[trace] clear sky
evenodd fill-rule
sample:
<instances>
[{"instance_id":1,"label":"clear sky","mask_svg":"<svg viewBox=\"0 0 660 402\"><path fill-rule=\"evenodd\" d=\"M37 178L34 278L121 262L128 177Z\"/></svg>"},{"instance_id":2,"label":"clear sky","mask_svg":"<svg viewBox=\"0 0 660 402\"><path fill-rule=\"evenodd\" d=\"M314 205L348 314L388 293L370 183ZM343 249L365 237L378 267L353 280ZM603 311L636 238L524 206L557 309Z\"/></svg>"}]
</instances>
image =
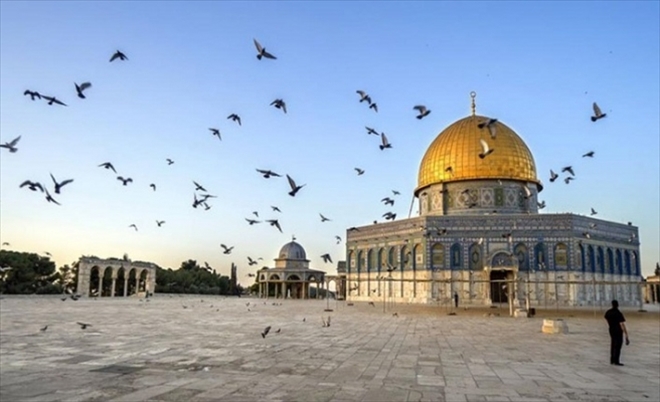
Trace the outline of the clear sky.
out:
<instances>
[{"instance_id":1,"label":"clear sky","mask_svg":"<svg viewBox=\"0 0 660 402\"><path fill-rule=\"evenodd\" d=\"M246 257L263 257L267 266L293 234L306 249L313 268L335 272L335 264L324 264L319 255L329 253L335 262L345 258L345 243L336 244L335 234L344 238L347 227L369 224L388 210L407 217L421 159L430 142L449 124L470 114L469 91L477 91L477 114L497 117L520 135L534 155L539 177L546 186L539 197L548 204L542 213L569 212L588 215L592 206L600 218L639 225L643 275L651 274L660 254L660 8L658 2L234 2L4 2L0 3L0 141L4 143L22 135L16 154L0 148L0 238L15 250L52 253L58 267L83 255L129 257L175 268L188 258L206 262L227 275L231 261L239 265L239 280L249 283L245 275L263 264L248 268ZM50 172L59 180L76 179L53 197L63 205L48 204L42 195L17 186L27 179L51 185ZM210 210L192 209L194 179L216 196ZM305 187L292 199L285 178L263 179L254 169L260 168L288 174ZM569 185L548 182L549 170L573 164L577 178ZM27 88L58 97L69 107L51 106L22 95ZM284 234L263 223L249 227L245 220L254 210L264 219L279 218ZM365 125L386 133L394 148L380 151L378 138L366 135ZM111 171L96 166L107 161L135 181L124 188ZM257 38L278 60L257 60L252 38ZM357 88L367 91L378 105L378 114L358 102ZM75 97L74 82L92 82L84 100ZM589 119L595 100L608 116L594 124ZM433 112L420 122L411 107L426 104ZM401 192L392 208L379 202L393 190ZM276 98L285 99L287 115L269 105ZM130 60L107 62L118 48ZM241 116L242 127L225 118L233 112ZM236 247L230 256L221 253L220 243ZM211 135L209 127L220 128L222 141ZM589 150L596 151L593 160L580 157ZM333 220L321 224L319 212ZM282 209L281 215L270 210L271 204ZM355 166L367 171L357 177Z\"/></svg>"}]
</instances>

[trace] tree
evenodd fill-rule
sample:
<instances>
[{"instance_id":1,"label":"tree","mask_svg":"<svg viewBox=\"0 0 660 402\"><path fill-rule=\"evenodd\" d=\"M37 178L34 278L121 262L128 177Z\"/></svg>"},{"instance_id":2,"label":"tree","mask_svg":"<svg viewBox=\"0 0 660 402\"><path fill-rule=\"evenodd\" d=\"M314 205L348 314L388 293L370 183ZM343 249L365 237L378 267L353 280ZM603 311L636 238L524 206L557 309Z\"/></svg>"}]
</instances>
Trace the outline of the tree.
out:
<instances>
[{"instance_id":1,"label":"tree","mask_svg":"<svg viewBox=\"0 0 660 402\"><path fill-rule=\"evenodd\" d=\"M5 274L0 286L1 293L15 294L56 293L61 292L61 287L57 284L53 282L58 282L58 275L55 271L55 263L47 257L42 257L34 253L15 252L15 251L0 250L0 266L5 267L13 267Z\"/></svg>"},{"instance_id":2,"label":"tree","mask_svg":"<svg viewBox=\"0 0 660 402\"><path fill-rule=\"evenodd\" d=\"M660 276L660 262L659 264L657 261L655 270L654 272L655 276Z\"/></svg>"}]
</instances>

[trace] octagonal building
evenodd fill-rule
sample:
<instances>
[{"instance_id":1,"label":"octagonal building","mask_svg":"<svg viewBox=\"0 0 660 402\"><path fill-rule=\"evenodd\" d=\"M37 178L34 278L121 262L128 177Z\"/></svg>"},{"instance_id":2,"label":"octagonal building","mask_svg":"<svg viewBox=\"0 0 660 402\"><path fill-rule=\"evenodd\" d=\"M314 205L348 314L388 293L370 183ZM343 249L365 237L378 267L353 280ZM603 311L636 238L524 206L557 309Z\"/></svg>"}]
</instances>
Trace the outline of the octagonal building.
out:
<instances>
[{"instance_id":1,"label":"octagonal building","mask_svg":"<svg viewBox=\"0 0 660 402\"><path fill-rule=\"evenodd\" d=\"M544 187L538 178L533 155L521 137L502 121L494 121L488 127L489 117L476 115L473 95L472 114L453 123L440 132L428 148L421 161L414 196L418 199L419 217L353 228L347 231L347 300L372 301L386 298L398 302L421 303L450 302L458 295L461 305L488 305L510 301L533 306L555 304L567 306L604 305L615 297L623 305L638 304L641 296L639 285L641 281L638 227L570 213L553 214L539 213L543 206L537 199ZM483 157L482 140L495 151ZM570 174L561 173L557 185Z\"/></svg>"}]
</instances>

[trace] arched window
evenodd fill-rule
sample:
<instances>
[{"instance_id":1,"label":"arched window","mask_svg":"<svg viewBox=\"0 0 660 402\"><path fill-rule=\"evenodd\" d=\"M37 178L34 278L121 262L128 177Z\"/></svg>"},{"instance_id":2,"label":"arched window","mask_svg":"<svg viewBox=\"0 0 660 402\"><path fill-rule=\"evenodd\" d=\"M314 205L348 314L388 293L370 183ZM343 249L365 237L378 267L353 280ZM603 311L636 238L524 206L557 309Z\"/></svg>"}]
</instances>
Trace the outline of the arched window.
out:
<instances>
[{"instance_id":1,"label":"arched window","mask_svg":"<svg viewBox=\"0 0 660 402\"><path fill-rule=\"evenodd\" d=\"M413 270L417 270L419 267L423 267L424 265L423 250L421 245L419 244L418 244L414 246L413 251L413 267L412 265Z\"/></svg>"},{"instance_id":2,"label":"arched window","mask_svg":"<svg viewBox=\"0 0 660 402\"><path fill-rule=\"evenodd\" d=\"M401 270L409 270L411 266L412 261L412 257L410 253L409 249L407 246L403 246L400 250L400 256L399 260L401 264L399 268Z\"/></svg>"},{"instance_id":3,"label":"arched window","mask_svg":"<svg viewBox=\"0 0 660 402\"><path fill-rule=\"evenodd\" d=\"M375 263L375 253L373 249L369 249L367 253L367 272L369 272L369 273L373 271L376 264Z\"/></svg>"},{"instance_id":4,"label":"arched window","mask_svg":"<svg viewBox=\"0 0 660 402\"><path fill-rule=\"evenodd\" d=\"M604 274L605 272L605 265L603 248L602 247L598 247L597 251L596 266L596 272L600 274Z\"/></svg>"},{"instance_id":5,"label":"arched window","mask_svg":"<svg viewBox=\"0 0 660 402\"><path fill-rule=\"evenodd\" d=\"M537 243L535 247L534 248L534 252L535 260L537 267L541 266L546 268L544 269L549 269L548 263L546 259L546 249L544 243Z\"/></svg>"},{"instance_id":6,"label":"arched window","mask_svg":"<svg viewBox=\"0 0 660 402\"><path fill-rule=\"evenodd\" d=\"M587 255L585 272L595 273L595 259L594 250L592 245L588 245L587 250Z\"/></svg>"},{"instance_id":7,"label":"arched window","mask_svg":"<svg viewBox=\"0 0 660 402\"><path fill-rule=\"evenodd\" d=\"M348 254L348 261L349 261L347 269L347 273L349 274L353 271L355 271L356 265L355 259L355 255L354 251L350 250Z\"/></svg>"},{"instance_id":8,"label":"arched window","mask_svg":"<svg viewBox=\"0 0 660 402\"><path fill-rule=\"evenodd\" d=\"M387 262L385 258L385 250L381 247L378 251L378 260L377 269L379 275L382 271L382 267L386 266Z\"/></svg>"},{"instance_id":9,"label":"arched window","mask_svg":"<svg viewBox=\"0 0 660 402\"><path fill-rule=\"evenodd\" d=\"M364 252L361 250L359 250L357 256L357 272L358 274L362 272L364 268Z\"/></svg>"},{"instance_id":10,"label":"arched window","mask_svg":"<svg viewBox=\"0 0 660 402\"><path fill-rule=\"evenodd\" d=\"M451 252L450 250L451 255L450 258L451 264L451 268L452 270L456 270L461 269L462 265L462 248L460 244L461 243L454 243L451 247Z\"/></svg>"},{"instance_id":11,"label":"arched window","mask_svg":"<svg viewBox=\"0 0 660 402\"><path fill-rule=\"evenodd\" d=\"M640 276L640 271L639 262L636 251L634 251L631 253L632 265L633 269L633 273L632 274L636 276Z\"/></svg>"},{"instance_id":12,"label":"arched window","mask_svg":"<svg viewBox=\"0 0 660 402\"><path fill-rule=\"evenodd\" d=\"M514 248L514 253L518 261L519 266L519 270L524 272L529 270L529 263L528 248L522 243L518 243Z\"/></svg>"},{"instance_id":13,"label":"arched window","mask_svg":"<svg viewBox=\"0 0 660 402\"><path fill-rule=\"evenodd\" d=\"M624 254L625 272L624 274L629 276L630 274L631 276L631 263L630 252L627 250L625 250Z\"/></svg>"},{"instance_id":14,"label":"arched window","mask_svg":"<svg viewBox=\"0 0 660 402\"><path fill-rule=\"evenodd\" d=\"M576 249L575 257L576 269L578 271L582 271L584 266L583 255L584 257L584 251L583 244L579 243L577 248Z\"/></svg>"},{"instance_id":15,"label":"arched window","mask_svg":"<svg viewBox=\"0 0 660 402\"><path fill-rule=\"evenodd\" d=\"M622 255L621 251L618 249L616 250L615 259L615 274L618 275L622 275L623 273L622 259Z\"/></svg>"},{"instance_id":16,"label":"arched window","mask_svg":"<svg viewBox=\"0 0 660 402\"><path fill-rule=\"evenodd\" d=\"M566 269L568 264L568 257L567 248L566 244L562 243L557 243L554 248L554 261L555 269Z\"/></svg>"},{"instance_id":17,"label":"arched window","mask_svg":"<svg viewBox=\"0 0 660 402\"><path fill-rule=\"evenodd\" d=\"M396 262L396 252L395 247L390 247L388 253L388 264L392 266L395 266Z\"/></svg>"},{"instance_id":18,"label":"arched window","mask_svg":"<svg viewBox=\"0 0 660 402\"><path fill-rule=\"evenodd\" d=\"M443 269L444 267L444 258L445 260L444 246L440 243L435 243L431 248L431 255L432 270Z\"/></svg>"},{"instance_id":19,"label":"arched window","mask_svg":"<svg viewBox=\"0 0 660 402\"><path fill-rule=\"evenodd\" d=\"M482 254L481 247L478 243L473 243L469 249L469 271L478 271L482 270L483 266L482 261Z\"/></svg>"},{"instance_id":20,"label":"arched window","mask_svg":"<svg viewBox=\"0 0 660 402\"><path fill-rule=\"evenodd\" d=\"M614 272L614 259L613 252L611 248L608 248L606 254L606 268L605 273L608 274L613 274Z\"/></svg>"}]
</instances>

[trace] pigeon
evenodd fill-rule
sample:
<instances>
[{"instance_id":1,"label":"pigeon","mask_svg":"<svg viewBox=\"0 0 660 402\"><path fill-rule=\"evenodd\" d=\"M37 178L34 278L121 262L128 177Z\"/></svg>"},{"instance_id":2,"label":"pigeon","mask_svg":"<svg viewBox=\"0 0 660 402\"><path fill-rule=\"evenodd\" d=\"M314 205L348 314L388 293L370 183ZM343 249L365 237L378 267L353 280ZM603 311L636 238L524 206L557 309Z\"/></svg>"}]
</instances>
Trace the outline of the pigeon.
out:
<instances>
[{"instance_id":1,"label":"pigeon","mask_svg":"<svg viewBox=\"0 0 660 402\"><path fill-rule=\"evenodd\" d=\"M369 105L369 109L373 109L375 112L379 112L378 111L377 103L374 102Z\"/></svg>"},{"instance_id":2,"label":"pigeon","mask_svg":"<svg viewBox=\"0 0 660 402\"><path fill-rule=\"evenodd\" d=\"M257 217L259 217L259 215L257 211L253 211L252 213Z\"/></svg>"},{"instance_id":3,"label":"pigeon","mask_svg":"<svg viewBox=\"0 0 660 402\"><path fill-rule=\"evenodd\" d=\"M583 232L582 234L585 238L590 239L591 237L590 233L586 232Z\"/></svg>"},{"instance_id":4,"label":"pigeon","mask_svg":"<svg viewBox=\"0 0 660 402\"><path fill-rule=\"evenodd\" d=\"M0 267L0 274L4 274L4 273L9 271L13 269L13 267L7 266L3 267Z\"/></svg>"},{"instance_id":5,"label":"pigeon","mask_svg":"<svg viewBox=\"0 0 660 402\"><path fill-rule=\"evenodd\" d=\"M248 273L247 276L250 277L254 277L257 276L253 273Z\"/></svg>"},{"instance_id":6,"label":"pigeon","mask_svg":"<svg viewBox=\"0 0 660 402\"><path fill-rule=\"evenodd\" d=\"M271 206L272 210L275 212L280 212L281 214L281 210L276 206Z\"/></svg>"},{"instance_id":7,"label":"pigeon","mask_svg":"<svg viewBox=\"0 0 660 402\"><path fill-rule=\"evenodd\" d=\"M80 325L82 330L84 330L88 327L90 327L93 325L79 322L76 323L79 325Z\"/></svg>"},{"instance_id":8,"label":"pigeon","mask_svg":"<svg viewBox=\"0 0 660 402\"><path fill-rule=\"evenodd\" d=\"M551 168L550 173L550 182L554 182L559 176L560 175L556 174Z\"/></svg>"},{"instance_id":9,"label":"pigeon","mask_svg":"<svg viewBox=\"0 0 660 402\"><path fill-rule=\"evenodd\" d=\"M117 180L122 181L123 185L126 186L129 182L133 182L132 178L123 178L122 176L118 176L117 179Z\"/></svg>"},{"instance_id":10,"label":"pigeon","mask_svg":"<svg viewBox=\"0 0 660 402\"><path fill-rule=\"evenodd\" d=\"M383 215L382 216L387 220L394 220L396 217L396 213L388 212Z\"/></svg>"},{"instance_id":11,"label":"pigeon","mask_svg":"<svg viewBox=\"0 0 660 402\"><path fill-rule=\"evenodd\" d=\"M495 139L497 134L495 122L496 124L497 120L498 119L492 119L492 118L485 121L483 122L478 124L478 128L483 129L484 127L488 128L491 138L491 139Z\"/></svg>"},{"instance_id":12,"label":"pigeon","mask_svg":"<svg viewBox=\"0 0 660 402\"><path fill-rule=\"evenodd\" d=\"M595 223L590 223L589 226L590 229L595 229L597 226L597 224Z\"/></svg>"},{"instance_id":13,"label":"pigeon","mask_svg":"<svg viewBox=\"0 0 660 402\"><path fill-rule=\"evenodd\" d=\"M300 185L302 186L297 186L294 180L287 174L286 176L288 180L288 182L292 190L288 194L293 197L294 197L299 190L307 184Z\"/></svg>"},{"instance_id":14,"label":"pigeon","mask_svg":"<svg viewBox=\"0 0 660 402\"><path fill-rule=\"evenodd\" d=\"M385 205L389 205L393 206L394 204L394 200L388 197L381 199L381 202L384 202Z\"/></svg>"},{"instance_id":15,"label":"pigeon","mask_svg":"<svg viewBox=\"0 0 660 402\"><path fill-rule=\"evenodd\" d=\"M395 190L392 190L392 192L394 196L399 195L400 195L400 192Z\"/></svg>"},{"instance_id":16,"label":"pigeon","mask_svg":"<svg viewBox=\"0 0 660 402\"><path fill-rule=\"evenodd\" d=\"M480 142L482 147L482 151L479 155L479 158L483 159L494 151L494 149L489 147L485 140L481 139L480 138Z\"/></svg>"},{"instance_id":17,"label":"pigeon","mask_svg":"<svg viewBox=\"0 0 660 402\"><path fill-rule=\"evenodd\" d=\"M586 153L581 157L593 157L595 153L594 151L590 151Z\"/></svg>"},{"instance_id":18,"label":"pigeon","mask_svg":"<svg viewBox=\"0 0 660 402\"><path fill-rule=\"evenodd\" d=\"M43 187L40 183L36 182L33 182L29 180L25 180L19 187L21 188L25 186L28 186L29 189L33 191L39 190L42 192L44 192L44 188Z\"/></svg>"},{"instance_id":19,"label":"pigeon","mask_svg":"<svg viewBox=\"0 0 660 402\"><path fill-rule=\"evenodd\" d=\"M223 254L230 254L234 247L235 246L229 247L225 246L227 245L221 244L220 246L224 249Z\"/></svg>"},{"instance_id":20,"label":"pigeon","mask_svg":"<svg viewBox=\"0 0 660 402\"><path fill-rule=\"evenodd\" d=\"M10 243L8 242L2 242L2 246L10 246Z\"/></svg>"},{"instance_id":21,"label":"pigeon","mask_svg":"<svg viewBox=\"0 0 660 402\"><path fill-rule=\"evenodd\" d=\"M172 159L168 158L166 160L168 164L169 165L175 164L174 163L174 161Z\"/></svg>"},{"instance_id":22,"label":"pigeon","mask_svg":"<svg viewBox=\"0 0 660 402\"><path fill-rule=\"evenodd\" d=\"M351 227L347 229L347 232L351 232L358 231L360 230L356 227Z\"/></svg>"},{"instance_id":23,"label":"pigeon","mask_svg":"<svg viewBox=\"0 0 660 402\"><path fill-rule=\"evenodd\" d=\"M386 137L385 133L381 133L381 139L382 145L379 146L380 150L384 150L386 148L392 148L392 146L388 141L387 137Z\"/></svg>"},{"instance_id":24,"label":"pigeon","mask_svg":"<svg viewBox=\"0 0 660 402\"><path fill-rule=\"evenodd\" d=\"M356 168L353 169L357 172L358 177L360 175L362 175L366 172L364 170L356 167Z\"/></svg>"},{"instance_id":25,"label":"pigeon","mask_svg":"<svg viewBox=\"0 0 660 402\"><path fill-rule=\"evenodd\" d=\"M451 166L449 166L445 168L444 171L447 172L451 172L453 175L453 167Z\"/></svg>"},{"instance_id":26,"label":"pigeon","mask_svg":"<svg viewBox=\"0 0 660 402\"><path fill-rule=\"evenodd\" d=\"M49 326L47 325L40 329L41 332L45 332L48 328ZM66 300L66 299L67 298L63 299Z\"/></svg>"},{"instance_id":27,"label":"pigeon","mask_svg":"<svg viewBox=\"0 0 660 402\"><path fill-rule=\"evenodd\" d=\"M592 216L597 214L597 211L593 208L591 208L591 211L590 215Z\"/></svg>"},{"instance_id":28,"label":"pigeon","mask_svg":"<svg viewBox=\"0 0 660 402\"><path fill-rule=\"evenodd\" d=\"M275 60L276 58L275 56L268 52L267 52L265 48L261 46L261 44L255 39L253 39L254 44L258 52L257 56L256 56L258 60L260 60L264 57L266 58Z\"/></svg>"},{"instance_id":29,"label":"pigeon","mask_svg":"<svg viewBox=\"0 0 660 402\"><path fill-rule=\"evenodd\" d=\"M319 213L321 220L321 222L331 221L331 220L324 216L324 215Z\"/></svg>"},{"instance_id":30,"label":"pigeon","mask_svg":"<svg viewBox=\"0 0 660 402\"><path fill-rule=\"evenodd\" d=\"M159 228L160 227L162 226L163 223L164 225L165 221L160 221L156 220L156 222Z\"/></svg>"},{"instance_id":31,"label":"pigeon","mask_svg":"<svg viewBox=\"0 0 660 402\"><path fill-rule=\"evenodd\" d=\"M136 225L135 224L131 224L131 225L128 226L130 227L132 227L136 230L134 231L138 231L138 229Z\"/></svg>"},{"instance_id":32,"label":"pigeon","mask_svg":"<svg viewBox=\"0 0 660 402\"><path fill-rule=\"evenodd\" d=\"M55 97L51 97L43 95L42 94L42 98L48 101L48 105L59 104L57 105L67 106L66 104L59 100Z\"/></svg>"},{"instance_id":33,"label":"pigeon","mask_svg":"<svg viewBox=\"0 0 660 402\"><path fill-rule=\"evenodd\" d=\"M152 191L156 191L156 185L153 183L152 182L149 186L154 190Z\"/></svg>"},{"instance_id":34,"label":"pigeon","mask_svg":"<svg viewBox=\"0 0 660 402\"><path fill-rule=\"evenodd\" d=\"M36 97L36 99L41 99L41 97L40 93L36 91L27 90L24 92L24 96L28 95L30 96L32 101L34 101Z\"/></svg>"},{"instance_id":35,"label":"pigeon","mask_svg":"<svg viewBox=\"0 0 660 402\"><path fill-rule=\"evenodd\" d=\"M370 104L372 103L370 96L364 91L360 90L357 90L356 93L360 95L360 103L366 101Z\"/></svg>"},{"instance_id":36,"label":"pigeon","mask_svg":"<svg viewBox=\"0 0 660 402\"><path fill-rule=\"evenodd\" d=\"M122 61L128 60L127 56L123 53L121 51L117 50L112 56L110 60L108 61L112 62L117 59L119 59Z\"/></svg>"},{"instance_id":37,"label":"pigeon","mask_svg":"<svg viewBox=\"0 0 660 402\"><path fill-rule=\"evenodd\" d=\"M216 136L220 139L218 140L222 140L220 130L216 128L209 128L209 129L212 133L212 135Z\"/></svg>"},{"instance_id":38,"label":"pigeon","mask_svg":"<svg viewBox=\"0 0 660 402\"><path fill-rule=\"evenodd\" d=\"M340 236L335 236L336 242L336 244L340 244L342 240Z\"/></svg>"},{"instance_id":39,"label":"pigeon","mask_svg":"<svg viewBox=\"0 0 660 402\"><path fill-rule=\"evenodd\" d=\"M568 183L572 180L574 180L574 178L570 176L569 176L565 178L564 181L566 184L570 184Z\"/></svg>"},{"instance_id":40,"label":"pigeon","mask_svg":"<svg viewBox=\"0 0 660 402\"><path fill-rule=\"evenodd\" d=\"M252 259L252 258L248 256L247 258L248 260L248 265L250 266L255 265L259 262Z\"/></svg>"},{"instance_id":41,"label":"pigeon","mask_svg":"<svg viewBox=\"0 0 660 402\"><path fill-rule=\"evenodd\" d=\"M274 332L276 333L280 333L281 331L281 329L279 328Z\"/></svg>"},{"instance_id":42,"label":"pigeon","mask_svg":"<svg viewBox=\"0 0 660 402\"><path fill-rule=\"evenodd\" d=\"M263 175L263 177L267 179L271 177L281 177L281 175L269 170L256 169L256 171Z\"/></svg>"},{"instance_id":43,"label":"pigeon","mask_svg":"<svg viewBox=\"0 0 660 402\"><path fill-rule=\"evenodd\" d=\"M267 326L261 334L262 338L265 338L266 336L269 332L271 328L271 326Z\"/></svg>"},{"instance_id":44,"label":"pigeon","mask_svg":"<svg viewBox=\"0 0 660 402\"><path fill-rule=\"evenodd\" d=\"M226 118L236 122L240 125L239 126L243 125L241 123L241 117L236 114L231 114Z\"/></svg>"},{"instance_id":45,"label":"pigeon","mask_svg":"<svg viewBox=\"0 0 660 402\"><path fill-rule=\"evenodd\" d=\"M538 209L542 209L546 207L546 205L545 201L540 201L542 202L537 202Z\"/></svg>"},{"instance_id":46,"label":"pigeon","mask_svg":"<svg viewBox=\"0 0 660 402\"><path fill-rule=\"evenodd\" d=\"M327 253L322 255L321 256L322 260L323 258L324 263L332 263L332 261L331 256Z\"/></svg>"},{"instance_id":47,"label":"pigeon","mask_svg":"<svg viewBox=\"0 0 660 402\"><path fill-rule=\"evenodd\" d=\"M195 191L199 191L206 192L208 191L201 185L194 181L193 182L196 188L195 187Z\"/></svg>"},{"instance_id":48,"label":"pigeon","mask_svg":"<svg viewBox=\"0 0 660 402\"><path fill-rule=\"evenodd\" d=\"M377 131L375 129L365 126L368 135L372 135L372 134L377 136L379 135Z\"/></svg>"},{"instance_id":49,"label":"pigeon","mask_svg":"<svg viewBox=\"0 0 660 402\"><path fill-rule=\"evenodd\" d=\"M109 169L113 171L115 174L117 173L113 165L109 162L106 162L101 164L100 163L99 167L104 167L105 169Z\"/></svg>"},{"instance_id":50,"label":"pigeon","mask_svg":"<svg viewBox=\"0 0 660 402\"><path fill-rule=\"evenodd\" d=\"M416 118L421 120L421 119L430 114L431 110L429 110L423 105L417 105L413 107L414 110L418 110L420 112L419 113L416 117Z\"/></svg>"},{"instance_id":51,"label":"pigeon","mask_svg":"<svg viewBox=\"0 0 660 402\"><path fill-rule=\"evenodd\" d=\"M204 261L204 270L205 268L208 272L212 272L213 270L213 268L207 263L209 262ZM202 301L203 303L203 300Z\"/></svg>"},{"instance_id":52,"label":"pigeon","mask_svg":"<svg viewBox=\"0 0 660 402\"><path fill-rule=\"evenodd\" d=\"M595 122L600 119L606 117L606 114L603 114L600 109L596 102L594 102L593 105L594 116L591 116L591 121L594 122Z\"/></svg>"},{"instance_id":53,"label":"pigeon","mask_svg":"<svg viewBox=\"0 0 660 402\"><path fill-rule=\"evenodd\" d=\"M9 149L10 154L11 153L13 153L17 152L18 148L16 148L16 144L20 141L21 137L22 136L19 136L17 137L11 141L4 144L0 144L0 147Z\"/></svg>"},{"instance_id":54,"label":"pigeon","mask_svg":"<svg viewBox=\"0 0 660 402\"><path fill-rule=\"evenodd\" d=\"M278 221L279 220L266 220L266 222L270 223L271 226L275 226L281 233L282 231L282 230L280 225Z\"/></svg>"},{"instance_id":55,"label":"pigeon","mask_svg":"<svg viewBox=\"0 0 660 402\"><path fill-rule=\"evenodd\" d=\"M47 189L44 189L44 190L46 194L46 200L49 202L55 203L57 205L61 205L53 198L52 197L49 193Z\"/></svg>"},{"instance_id":56,"label":"pigeon","mask_svg":"<svg viewBox=\"0 0 660 402\"><path fill-rule=\"evenodd\" d=\"M373 307L375 307L375 303L372 301L371 301L367 304ZM374 292L378 289L375 289L371 292Z\"/></svg>"},{"instance_id":57,"label":"pigeon","mask_svg":"<svg viewBox=\"0 0 660 402\"><path fill-rule=\"evenodd\" d=\"M91 87L93 85L92 84L88 82L85 82L79 85L76 83L74 83L76 89L77 95L79 98L84 99L86 98L84 94L83 95L83 91Z\"/></svg>"},{"instance_id":58,"label":"pigeon","mask_svg":"<svg viewBox=\"0 0 660 402\"><path fill-rule=\"evenodd\" d=\"M261 222L261 221L249 219L247 218L244 219L251 225L257 224Z\"/></svg>"},{"instance_id":59,"label":"pigeon","mask_svg":"<svg viewBox=\"0 0 660 402\"><path fill-rule=\"evenodd\" d=\"M287 112L286 107L286 103L281 99L275 99L270 105L282 110L286 115Z\"/></svg>"},{"instance_id":60,"label":"pigeon","mask_svg":"<svg viewBox=\"0 0 660 402\"><path fill-rule=\"evenodd\" d=\"M568 172L571 176L575 176L574 172L572 168L572 166L567 166L563 168L562 167L562 172Z\"/></svg>"},{"instance_id":61,"label":"pigeon","mask_svg":"<svg viewBox=\"0 0 660 402\"><path fill-rule=\"evenodd\" d=\"M529 199L532 195L531 191L530 190L527 186L523 186L523 189L525 193L524 199Z\"/></svg>"},{"instance_id":62,"label":"pigeon","mask_svg":"<svg viewBox=\"0 0 660 402\"><path fill-rule=\"evenodd\" d=\"M65 180L60 183L58 183L52 174L51 172L50 176L54 184L55 193L60 195L60 191L63 186L70 183L74 181L74 179L69 179Z\"/></svg>"}]
</instances>

